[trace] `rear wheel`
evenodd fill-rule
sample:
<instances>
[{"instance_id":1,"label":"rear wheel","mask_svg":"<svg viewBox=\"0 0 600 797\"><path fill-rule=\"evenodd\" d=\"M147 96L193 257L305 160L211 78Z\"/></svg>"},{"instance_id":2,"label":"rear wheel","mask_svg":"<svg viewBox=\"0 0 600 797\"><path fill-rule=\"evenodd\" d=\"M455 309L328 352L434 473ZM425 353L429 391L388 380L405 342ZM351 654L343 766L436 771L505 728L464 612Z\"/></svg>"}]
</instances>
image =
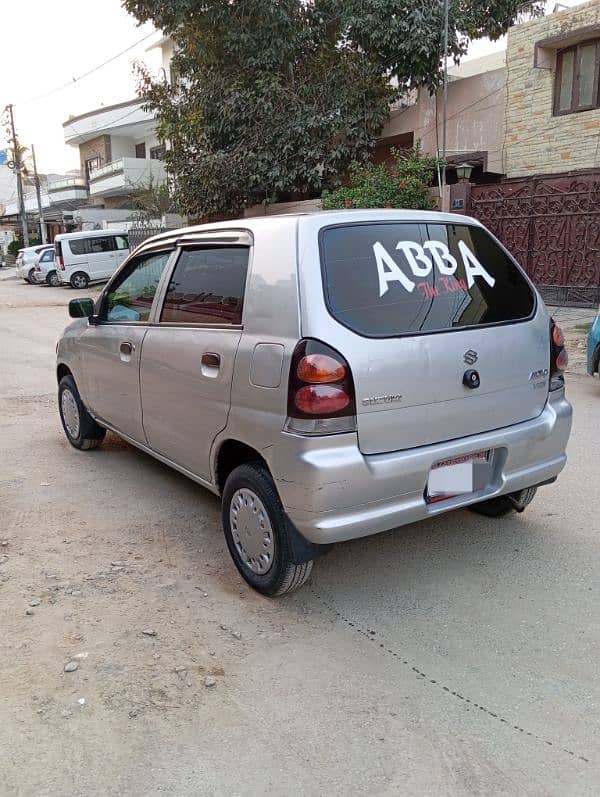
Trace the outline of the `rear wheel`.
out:
<instances>
[{"instance_id":1,"label":"rear wheel","mask_svg":"<svg viewBox=\"0 0 600 797\"><path fill-rule=\"evenodd\" d=\"M227 545L235 564L246 582L256 590L266 595L277 596L296 590L304 584L312 570L312 560L298 565L292 561L289 533L289 521L282 507L273 479L264 465L258 462L243 464L234 469L227 479L223 493L222 512L223 524Z\"/></svg>"},{"instance_id":2,"label":"rear wheel","mask_svg":"<svg viewBox=\"0 0 600 797\"><path fill-rule=\"evenodd\" d=\"M28 273L27 280L25 280L31 284L34 284L34 278L35 268L31 268Z\"/></svg>"},{"instance_id":3,"label":"rear wheel","mask_svg":"<svg viewBox=\"0 0 600 797\"><path fill-rule=\"evenodd\" d=\"M47 274L46 280L47 284L52 287L59 287L60 283L57 272L56 271L52 271Z\"/></svg>"},{"instance_id":4,"label":"rear wheel","mask_svg":"<svg viewBox=\"0 0 600 797\"><path fill-rule=\"evenodd\" d=\"M537 491L537 487L530 487L520 491L488 500L480 503L474 504L469 507L473 512L490 517L502 517L507 516L515 512L523 512L531 502L535 496Z\"/></svg>"},{"instance_id":5,"label":"rear wheel","mask_svg":"<svg viewBox=\"0 0 600 797\"><path fill-rule=\"evenodd\" d=\"M80 450L90 450L98 447L104 438L106 431L96 423L87 411L82 402L74 380L72 376L68 375L62 378L59 384L59 411L64 431L71 445Z\"/></svg>"},{"instance_id":6,"label":"rear wheel","mask_svg":"<svg viewBox=\"0 0 600 797\"><path fill-rule=\"evenodd\" d=\"M73 288L82 289L86 288L88 286L89 280L88 276L82 272L77 272L72 275L70 282Z\"/></svg>"}]
</instances>

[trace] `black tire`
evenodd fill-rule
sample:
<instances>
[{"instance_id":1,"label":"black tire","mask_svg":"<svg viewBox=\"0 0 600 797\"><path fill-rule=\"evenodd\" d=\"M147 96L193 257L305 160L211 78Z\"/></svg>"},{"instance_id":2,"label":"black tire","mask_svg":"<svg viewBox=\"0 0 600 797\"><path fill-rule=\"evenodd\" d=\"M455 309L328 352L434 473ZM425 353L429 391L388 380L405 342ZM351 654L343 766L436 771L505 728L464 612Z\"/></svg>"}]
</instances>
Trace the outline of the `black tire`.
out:
<instances>
[{"instance_id":1,"label":"black tire","mask_svg":"<svg viewBox=\"0 0 600 797\"><path fill-rule=\"evenodd\" d=\"M56 270L49 272L46 277L46 282L49 286L54 287L59 287L60 283Z\"/></svg>"},{"instance_id":2,"label":"black tire","mask_svg":"<svg viewBox=\"0 0 600 797\"><path fill-rule=\"evenodd\" d=\"M68 375L60 379L58 395L59 412L66 437L72 446L80 450L89 450L97 448L101 443L106 433L105 429L99 426L89 414L82 402L74 380L72 376ZM63 397L67 392L75 402L70 405L72 409L77 411L77 425L73 427L73 420L65 417L65 412L69 411L64 405L69 405L70 399Z\"/></svg>"},{"instance_id":3,"label":"black tire","mask_svg":"<svg viewBox=\"0 0 600 797\"><path fill-rule=\"evenodd\" d=\"M85 273L81 272L76 272L71 276L70 281L72 288L84 289L88 287L89 281L89 277Z\"/></svg>"},{"instance_id":4,"label":"black tire","mask_svg":"<svg viewBox=\"0 0 600 797\"><path fill-rule=\"evenodd\" d=\"M473 512L489 517L499 518L513 514L515 512L522 512L531 502L535 496L537 491L537 487L531 487L511 494L491 499L480 503L474 504L469 507Z\"/></svg>"},{"instance_id":5,"label":"black tire","mask_svg":"<svg viewBox=\"0 0 600 797\"><path fill-rule=\"evenodd\" d=\"M31 268L28 273L27 279L26 281L30 284L34 284L34 278L35 268Z\"/></svg>"},{"instance_id":6,"label":"black tire","mask_svg":"<svg viewBox=\"0 0 600 797\"><path fill-rule=\"evenodd\" d=\"M296 590L304 584L310 575L312 568L312 560L297 565L292 560L288 529L289 521L284 511L271 475L263 464L256 462L241 465L233 470L227 479L222 498L222 518L226 541L232 558L242 576L248 584L260 593L270 596L279 596ZM267 514L271 527L273 543L272 561L267 571L261 574L254 571L246 562L234 538L231 522L231 502L241 489L251 490L260 499Z\"/></svg>"}]
</instances>

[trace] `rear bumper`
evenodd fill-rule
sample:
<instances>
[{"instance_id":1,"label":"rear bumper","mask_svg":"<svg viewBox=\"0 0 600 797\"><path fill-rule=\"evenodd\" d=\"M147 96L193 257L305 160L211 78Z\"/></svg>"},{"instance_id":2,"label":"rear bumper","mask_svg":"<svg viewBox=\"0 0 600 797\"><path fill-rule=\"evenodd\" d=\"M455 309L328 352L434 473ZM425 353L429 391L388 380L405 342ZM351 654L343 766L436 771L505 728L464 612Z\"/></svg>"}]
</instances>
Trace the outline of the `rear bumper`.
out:
<instances>
[{"instance_id":1,"label":"rear bumper","mask_svg":"<svg viewBox=\"0 0 600 797\"><path fill-rule=\"evenodd\" d=\"M282 502L291 520L304 537L312 543L326 544L370 535L433 516L447 511L542 483L556 477L566 465L565 451L571 428L572 408L561 389L552 393L542 413L536 419L498 430L448 442L405 451L365 456L358 449L356 434L311 438L284 434L280 445L274 447L269 458ZM492 478L483 490L435 504L427 504L424 496L430 469L437 461L490 449L494 451Z\"/></svg>"}]
</instances>

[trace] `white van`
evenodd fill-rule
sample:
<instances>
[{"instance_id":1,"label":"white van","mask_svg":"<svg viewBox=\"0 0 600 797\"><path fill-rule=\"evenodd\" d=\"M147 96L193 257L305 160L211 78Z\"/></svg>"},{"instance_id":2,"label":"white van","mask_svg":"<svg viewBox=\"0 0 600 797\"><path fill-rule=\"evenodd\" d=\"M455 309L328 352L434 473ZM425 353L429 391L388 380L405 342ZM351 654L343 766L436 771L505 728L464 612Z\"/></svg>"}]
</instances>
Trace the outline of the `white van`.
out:
<instances>
[{"instance_id":1,"label":"white van","mask_svg":"<svg viewBox=\"0 0 600 797\"><path fill-rule=\"evenodd\" d=\"M106 280L114 273L129 253L129 243L127 231L118 231L98 230L60 234L54 239L57 262L57 273L60 283L64 285L69 284L75 288L84 288L92 281Z\"/></svg>"}]
</instances>

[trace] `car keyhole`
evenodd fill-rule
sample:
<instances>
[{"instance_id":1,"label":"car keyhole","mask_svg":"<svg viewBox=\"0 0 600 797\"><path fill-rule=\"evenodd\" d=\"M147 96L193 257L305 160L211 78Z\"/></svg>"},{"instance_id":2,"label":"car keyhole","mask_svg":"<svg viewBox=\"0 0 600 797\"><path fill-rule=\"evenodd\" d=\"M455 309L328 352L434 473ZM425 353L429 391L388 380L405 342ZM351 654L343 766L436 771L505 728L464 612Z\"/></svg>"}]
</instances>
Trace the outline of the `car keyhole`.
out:
<instances>
[{"instance_id":1,"label":"car keyhole","mask_svg":"<svg viewBox=\"0 0 600 797\"><path fill-rule=\"evenodd\" d=\"M467 388L472 389L477 389L480 385L480 377L478 372L474 369L468 369L464 374L463 379L463 383Z\"/></svg>"}]
</instances>

